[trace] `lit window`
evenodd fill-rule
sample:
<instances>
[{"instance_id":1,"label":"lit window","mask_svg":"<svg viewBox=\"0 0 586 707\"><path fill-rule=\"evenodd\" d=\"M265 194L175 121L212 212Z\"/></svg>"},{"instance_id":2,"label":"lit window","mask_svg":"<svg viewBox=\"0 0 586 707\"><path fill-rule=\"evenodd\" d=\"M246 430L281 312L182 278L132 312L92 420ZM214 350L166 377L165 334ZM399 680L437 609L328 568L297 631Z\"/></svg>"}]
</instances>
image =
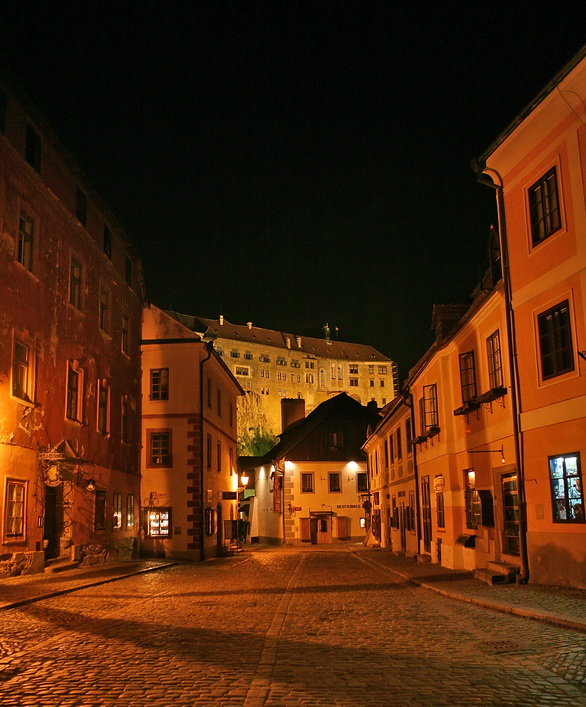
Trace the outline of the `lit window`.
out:
<instances>
[{"instance_id":1,"label":"lit window","mask_svg":"<svg viewBox=\"0 0 586 707\"><path fill-rule=\"evenodd\" d=\"M21 210L19 218L18 246L17 253L17 261L28 270L32 272L33 266L33 249L35 233L35 223L33 219Z\"/></svg>"},{"instance_id":2,"label":"lit window","mask_svg":"<svg viewBox=\"0 0 586 707\"><path fill-rule=\"evenodd\" d=\"M574 370L574 356L572 346L572 337L568 299L538 315L538 328L542 378L546 380Z\"/></svg>"},{"instance_id":3,"label":"lit window","mask_svg":"<svg viewBox=\"0 0 586 707\"><path fill-rule=\"evenodd\" d=\"M114 492L113 494L112 509L112 525L113 529L122 529L122 494Z\"/></svg>"},{"instance_id":4,"label":"lit window","mask_svg":"<svg viewBox=\"0 0 586 707\"><path fill-rule=\"evenodd\" d=\"M577 523L584 523L584 497L582 485L579 453L549 457L549 465L551 485L553 518L554 522Z\"/></svg>"},{"instance_id":5,"label":"lit window","mask_svg":"<svg viewBox=\"0 0 586 707\"><path fill-rule=\"evenodd\" d=\"M309 384L313 384L314 382L314 375L311 373L306 373L305 380L305 382Z\"/></svg>"},{"instance_id":6,"label":"lit window","mask_svg":"<svg viewBox=\"0 0 586 707\"><path fill-rule=\"evenodd\" d=\"M4 535L7 540L24 539L25 529L25 512L26 484L25 482L8 479L6 483L6 496L4 526Z\"/></svg>"},{"instance_id":7,"label":"lit window","mask_svg":"<svg viewBox=\"0 0 586 707\"><path fill-rule=\"evenodd\" d=\"M160 369L151 369L150 374L150 394L151 400L168 400L169 396L169 368L162 368Z\"/></svg>"},{"instance_id":8,"label":"lit window","mask_svg":"<svg viewBox=\"0 0 586 707\"><path fill-rule=\"evenodd\" d=\"M131 529L134 525L135 520L134 499L134 494L128 494L126 500L126 527Z\"/></svg>"},{"instance_id":9,"label":"lit window","mask_svg":"<svg viewBox=\"0 0 586 707\"><path fill-rule=\"evenodd\" d=\"M171 508L160 508L156 509L147 509L147 533L148 537L170 537L171 533Z\"/></svg>"},{"instance_id":10,"label":"lit window","mask_svg":"<svg viewBox=\"0 0 586 707\"><path fill-rule=\"evenodd\" d=\"M552 168L549 172L537 181L529 190L529 197L532 243L534 247L561 228L561 224L556 169Z\"/></svg>"}]
</instances>

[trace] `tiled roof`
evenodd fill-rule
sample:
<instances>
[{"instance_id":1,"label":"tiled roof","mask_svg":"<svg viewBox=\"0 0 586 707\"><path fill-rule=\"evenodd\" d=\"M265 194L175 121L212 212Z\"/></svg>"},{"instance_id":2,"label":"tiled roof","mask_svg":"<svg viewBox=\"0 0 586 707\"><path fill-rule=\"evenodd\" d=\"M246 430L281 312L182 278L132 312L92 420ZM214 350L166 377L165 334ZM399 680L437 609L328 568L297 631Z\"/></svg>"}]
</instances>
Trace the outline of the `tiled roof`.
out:
<instances>
[{"instance_id":1,"label":"tiled roof","mask_svg":"<svg viewBox=\"0 0 586 707\"><path fill-rule=\"evenodd\" d=\"M231 340L236 342L260 344L298 352L302 355L362 362L390 362L390 359L379 352L371 346L340 341L333 339L328 343L325 339L321 339L297 335L292 333L277 331L255 326L251 324L241 325L233 324L224 318L222 324L217 320L191 316L173 312L167 312L172 316L205 338L219 338Z\"/></svg>"}]
</instances>

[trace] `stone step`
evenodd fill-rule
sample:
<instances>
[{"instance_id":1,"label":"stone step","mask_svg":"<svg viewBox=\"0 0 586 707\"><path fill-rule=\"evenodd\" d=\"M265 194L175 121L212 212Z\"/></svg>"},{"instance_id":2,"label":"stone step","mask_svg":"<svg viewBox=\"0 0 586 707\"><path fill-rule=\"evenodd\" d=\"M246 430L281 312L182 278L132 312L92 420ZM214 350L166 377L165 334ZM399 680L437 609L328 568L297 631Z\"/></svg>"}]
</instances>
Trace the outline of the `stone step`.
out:
<instances>
[{"instance_id":1,"label":"stone step","mask_svg":"<svg viewBox=\"0 0 586 707\"><path fill-rule=\"evenodd\" d=\"M490 585L499 584L508 584L515 583L516 579L516 573L512 572L508 573L504 573L501 571L495 571L488 568L477 568L473 570L473 577Z\"/></svg>"},{"instance_id":2,"label":"stone step","mask_svg":"<svg viewBox=\"0 0 586 707\"><path fill-rule=\"evenodd\" d=\"M79 567L79 561L71 561L68 557L65 561L49 564L45 568L45 573L56 573L68 570L75 569Z\"/></svg>"},{"instance_id":3,"label":"stone step","mask_svg":"<svg viewBox=\"0 0 586 707\"><path fill-rule=\"evenodd\" d=\"M520 567L512 563L497 561L488 561L486 564L487 568L491 569L492 571L499 572L505 574L509 574L511 573L516 574L520 574Z\"/></svg>"}]
</instances>

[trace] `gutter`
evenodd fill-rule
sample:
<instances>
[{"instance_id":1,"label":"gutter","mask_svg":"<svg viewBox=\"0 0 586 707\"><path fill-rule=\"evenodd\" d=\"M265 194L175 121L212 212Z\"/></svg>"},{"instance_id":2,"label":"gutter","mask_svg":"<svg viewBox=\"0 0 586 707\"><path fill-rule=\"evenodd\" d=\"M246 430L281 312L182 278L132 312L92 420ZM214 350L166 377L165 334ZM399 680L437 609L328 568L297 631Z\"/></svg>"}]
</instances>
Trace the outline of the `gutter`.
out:
<instances>
[{"instance_id":1,"label":"gutter","mask_svg":"<svg viewBox=\"0 0 586 707\"><path fill-rule=\"evenodd\" d=\"M203 342L207 352L207 356L199 361L200 391L200 486L200 516L199 520L200 528L200 561L205 561L205 547L204 543L205 531L205 516L204 507L205 503L204 482L205 457L204 430L204 375L203 377L204 364L212 357L213 342Z\"/></svg>"},{"instance_id":2,"label":"gutter","mask_svg":"<svg viewBox=\"0 0 586 707\"><path fill-rule=\"evenodd\" d=\"M525 489L523 443L523 435L520 422L522 407L516 340L515 314L512 304L512 292L509 263L508 243L505 212L503 179L497 171L487 167L485 162L474 160L471 165L479 182L495 190L496 198L498 228L500 243L505 300L509 363L509 372L511 380L511 396L513 419L513 432L517 470L518 493L520 521L519 529L521 573L519 579L519 584L527 584L530 574L527 547L527 507Z\"/></svg>"}]
</instances>

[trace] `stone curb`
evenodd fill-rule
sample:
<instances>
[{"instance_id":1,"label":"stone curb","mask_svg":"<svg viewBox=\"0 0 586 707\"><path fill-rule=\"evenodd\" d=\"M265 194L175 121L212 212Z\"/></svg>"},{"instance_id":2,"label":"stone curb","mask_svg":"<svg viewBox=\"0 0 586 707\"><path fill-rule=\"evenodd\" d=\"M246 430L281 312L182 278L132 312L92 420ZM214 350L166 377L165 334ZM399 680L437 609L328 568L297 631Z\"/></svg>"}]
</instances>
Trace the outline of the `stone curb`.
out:
<instances>
[{"instance_id":1,"label":"stone curb","mask_svg":"<svg viewBox=\"0 0 586 707\"><path fill-rule=\"evenodd\" d=\"M370 558L378 566L387 570L403 579L423 588L428 589L449 598L503 613L522 617L586 633L586 623L560 617L533 609L523 609L467 595L460 592L443 589L427 582L421 581L416 577L392 568L383 563L379 563L376 559Z\"/></svg>"},{"instance_id":2,"label":"stone curb","mask_svg":"<svg viewBox=\"0 0 586 707\"><path fill-rule=\"evenodd\" d=\"M17 608L43 600L52 598L75 592L90 587L106 584L130 577L171 567L177 564L175 561L150 567L143 568L104 579L99 579L93 580L63 589L40 594L33 597L28 597L24 599L4 604L0 604L0 611Z\"/></svg>"}]
</instances>

